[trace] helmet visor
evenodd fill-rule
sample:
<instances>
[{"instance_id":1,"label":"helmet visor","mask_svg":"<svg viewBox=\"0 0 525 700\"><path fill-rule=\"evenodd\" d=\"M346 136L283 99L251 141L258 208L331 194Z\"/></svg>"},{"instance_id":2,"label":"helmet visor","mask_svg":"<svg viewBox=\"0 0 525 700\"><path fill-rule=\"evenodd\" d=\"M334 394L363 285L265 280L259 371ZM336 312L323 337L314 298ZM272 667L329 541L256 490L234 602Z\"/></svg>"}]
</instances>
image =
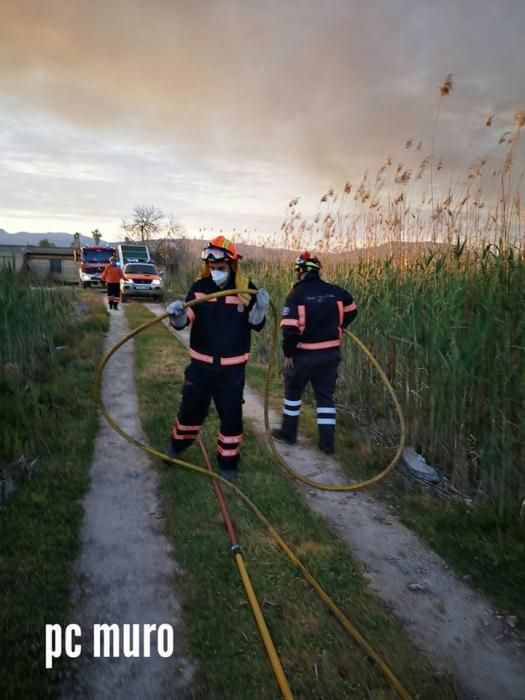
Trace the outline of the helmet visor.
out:
<instances>
[{"instance_id":1,"label":"helmet visor","mask_svg":"<svg viewBox=\"0 0 525 700\"><path fill-rule=\"evenodd\" d=\"M301 257L296 259L294 266L295 271L307 272L308 271L317 271L321 269L321 265L320 261L316 258L311 258L305 259Z\"/></svg>"},{"instance_id":2,"label":"helmet visor","mask_svg":"<svg viewBox=\"0 0 525 700\"><path fill-rule=\"evenodd\" d=\"M222 261L227 259L227 255L225 250L220 248L212 247L214 246L209 246L204 249L201 254L201 259L206 260Z\"/></svg>"}]
</instances>

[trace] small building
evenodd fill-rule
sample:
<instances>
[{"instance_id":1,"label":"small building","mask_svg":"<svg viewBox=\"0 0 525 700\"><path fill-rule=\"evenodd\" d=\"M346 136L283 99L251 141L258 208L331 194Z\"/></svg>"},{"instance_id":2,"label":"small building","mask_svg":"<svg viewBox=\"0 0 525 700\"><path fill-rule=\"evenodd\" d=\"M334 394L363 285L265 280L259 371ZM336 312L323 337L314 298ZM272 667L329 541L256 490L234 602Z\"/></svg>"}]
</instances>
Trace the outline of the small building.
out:
<instances>
[{"instance_id":1,"label":"small building","mask_svg":"<svg viewBox=\"0 0 525 700\"><path fill-rule=\"evenodd\" d=\"M24 246L10 245L2 244L4 245L0 245L0 271L6 267L12 267L15 271L20 272L24 269Z\"/></svg>"},{"instance_id":2,"label":"small building","mask_svg":"<svg viewBox=\"0 0 525 700\"><path fill-rule=\"evenodd\" d=\"M75 258L75 250L71 247L45 247L28 245L22 247L23 251L23 261L22 272L36 278L47 279L58 283L69 284L75 284L79 282L79 263Z\"/></svg>"}]
</instances>

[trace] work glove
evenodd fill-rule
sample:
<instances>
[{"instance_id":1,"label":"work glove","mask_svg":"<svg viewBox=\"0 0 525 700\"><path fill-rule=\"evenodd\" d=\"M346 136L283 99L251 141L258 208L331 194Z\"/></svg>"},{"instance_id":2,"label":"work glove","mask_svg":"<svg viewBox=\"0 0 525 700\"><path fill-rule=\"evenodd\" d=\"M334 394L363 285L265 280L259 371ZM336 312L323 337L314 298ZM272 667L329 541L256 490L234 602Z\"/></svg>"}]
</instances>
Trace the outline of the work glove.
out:
<instances>
[{"instance_id":1,"label":"work glove","mask_svg":"<svg viewBox=\"0 0 525 700\"><path fill-rule=\"evenodd\" d=\"M270 295L265 288L259 288L256 294L256 301L255 306L260 310L264 310L268 307L270 299Z\"/></svg>"},{"instance_id":2,"label":"work glove","mask_svg":"<svg viewBox=\"0 0 525 700\"><path fill-rule=\"evenodd\" d=\"M185 306L183 301L179 300L175 300L169 304L166 310L170 317L172 316L176 317L182 315L185 311Z\"/></svg>"},{"instance_id":3,"label":"work glove","mask_svg":"<svg viewBox=\"0 0 525 700\"><path fill-rule=\"evenodd\" d=\"M264 288L260 288L256 294L256 301L251 310L249 316L249 322L254 326L260 325L264 319L265 315L265 311L269 303L270 298L268 292Z\"/></svg>"},{"instance_id":4,"label":"work glove","mask_svg":"<svg viewBox=\"0 0 525 700\"><path fill-rule=\"evenodd\" d=\"M184 302L180 300L175 300L169 304L167 308L167 312L169 316L169 322L172 327L179 330L185 327L187 322L187 311Z\"/></svg>"}]
</instances>

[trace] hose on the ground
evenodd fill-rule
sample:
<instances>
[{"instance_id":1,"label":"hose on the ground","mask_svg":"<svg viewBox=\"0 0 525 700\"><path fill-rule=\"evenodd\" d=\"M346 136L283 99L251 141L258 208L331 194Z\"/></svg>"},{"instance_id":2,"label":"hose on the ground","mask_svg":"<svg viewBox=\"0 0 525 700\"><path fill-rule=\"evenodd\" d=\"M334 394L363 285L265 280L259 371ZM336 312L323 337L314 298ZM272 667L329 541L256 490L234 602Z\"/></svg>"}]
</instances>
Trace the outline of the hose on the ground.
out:
<instances>
[{"instance_id":1,"label":"hose on the ground","mask_svg":"<svg viewBox=\"0 0 525 700\"><path fill-rule=\"evenodd\" d=\"M166 312L142 324L126 335L111 348L98 366L95 379L96 398L103 415L111 427L127 441L155 458L173 463L195 472L200 473L225 486L233 492L247 505L266 528L270 535L293 564L298 568L317 594L345 629L365 652L376 664L390 684L403 700L411 700L411 696L387 664L339 608L255 504L239 487L217 474L199 466L176 458L171 458L161 452L143 444L123 430L113 419L102 402L101 383L103 370L110 358L119 348L136 335L166 318ZM287 465L275 448L269 427L269 390L274 360L276 353L279 322L274 303L270 302L274 320L272 335L272 347L265 390L264 407L266 432L273 456L292 476L302 482L319 489L338 491L355 491L376 483L393 470L402 452L405 436L405 425L400 405L385 374L366 346L352 334L345 330L346 334L358 345L379 372L380 377L393 399L400 422L400 439L398 448L394 457L386 468L374 477L350 485L336 486L319 484L298 474ZM257 294L255 289L231 289L212 293L186 303L187 308L210 300L210 299L241 294Z\"/></svg>"},{"instance_id":2,"label":"hose on the ground","mask_svg":"<svg viewBox=\"0 0 525 700\"><path fill-rule=\"evenodd\" d=\"M220 485L216 480L212 480L212 484L231 544L231 551L233 555L261 638L276 680L284 700L293 700L293 695L269 630L265 620L244 561L241 549ZM209 472L213 472L208 453L200 436L197 441Z\"/></svg>"}]
</instances>

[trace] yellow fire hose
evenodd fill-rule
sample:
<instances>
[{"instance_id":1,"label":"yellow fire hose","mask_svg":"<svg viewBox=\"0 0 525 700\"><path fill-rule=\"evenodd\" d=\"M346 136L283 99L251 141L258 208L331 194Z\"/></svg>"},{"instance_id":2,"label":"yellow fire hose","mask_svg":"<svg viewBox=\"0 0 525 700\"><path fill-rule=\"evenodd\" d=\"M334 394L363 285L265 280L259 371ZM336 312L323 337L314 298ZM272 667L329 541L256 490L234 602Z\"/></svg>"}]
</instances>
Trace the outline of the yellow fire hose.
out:
<instances>
[{"instance_id":1,"label":"yellow fire hose","mask_svg":"<svg viewBox=\"0 0 525 700\"><path fill-rule=\"evenodd\" d=\"M113 419L105 407L101 395L101 382L103 369L113 354L124 344L134 336L166 318L166 312L142 324L125 336L113 346L101 362L96 372L95 383L96 398L103 415L111 427L127 441L157 459L171 462L215 480L235 493L252 511L284 553L301 572L320 598L357 643L376 664L390 684L403 700L411 700L411 696L383 659L353 625L326 592L251 499L233 483L202 467L179 459L167 457L164 453L141 443L122 429ZM405 424L401 408L388 379L380 366L368 349L356 336L346 330L344 331L366 356L378 372L383 383L394 401L400 424L400 436L399 445L395 455L387 467L374 477L350 485L338 486L319 484L296 473L281 457L274 446L269 427L269 392L274 360L276 353L279 324L278 316L274 304L270 302L274 320L272 336L272 347L265 389L264 410L266 432L273 456L284 469L296 479L318 489L334 491L355 491L379 482L393 470L402 453L405 439ZM225 295L247 294L256 294L256 290L248 289L232 289L209 294L187 303L187 308ZM266 648L274 674L278 680L280 662L272 645ZM256 617L260 634L264 641L263 632ZM282 693L285 698L291 697Z\"/></svg>"},{"instance_id":2,"label":"yellow fire hose","mask_svg":"<svg viewBox=\"0 0 525 700\"><path fill-rule=\"evenodd\" d=\"M227 532L232 546L231 551L233 555L261 638L264 646L277 683L285 700L293 700L293 695L264 617L247 570L232 520L229 513L225 499L218 482L212 480L212 486L216 495ZM208 454L202 439L198 436L197 440L209 472L214 473Z\"/></svg>"}]
</instances>

